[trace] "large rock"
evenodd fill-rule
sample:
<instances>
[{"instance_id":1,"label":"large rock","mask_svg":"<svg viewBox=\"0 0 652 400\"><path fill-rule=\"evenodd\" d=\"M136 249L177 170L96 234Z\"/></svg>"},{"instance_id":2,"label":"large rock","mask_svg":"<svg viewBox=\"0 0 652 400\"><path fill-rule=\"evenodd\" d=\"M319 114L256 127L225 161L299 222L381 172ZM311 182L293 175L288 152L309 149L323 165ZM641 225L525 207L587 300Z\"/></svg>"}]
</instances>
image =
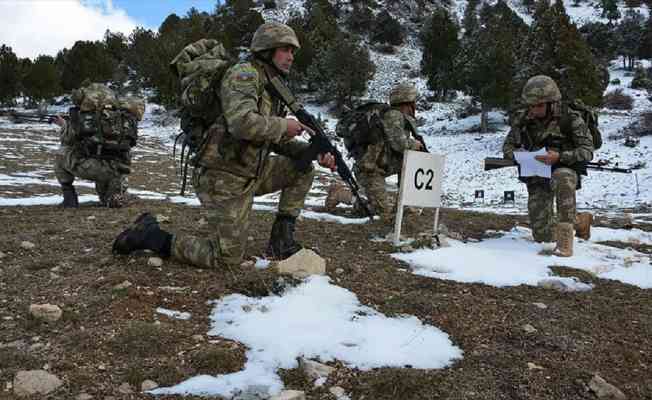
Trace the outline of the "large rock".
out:
<instances>
[{"instance_id":1,"label":"large rock","mask_svg":"<svg viewBox=\"0 0 652 400\"><path fill-rule=\"evenodd\" d=\"M284 391L283 391L279 394L270 398L270 400L306 400L305 394L303 391L291 390L286 390Z\"/></svg>"},{"instance_id":2,"label":"large rock","mask_svg":"<svg viewBox=\"0 0 652 400\"><path fill-rule=\"evenodd\" d=\"M335 371L335 368L322 364L318 362L302 358L298 361L300 366L306 375L313 379L325 378Z\"/></svg>"},{"instance_id":3,"label":"large rock","mask_svg":"<svg viewBox=\"0 0 652 400\"><path fill-rule=\"evenodd\" d=\"M50 322L56 322L61 318L62 314L62 310L58 306L49 304L33 304L29 306L29 311L31 315L38 319L41 319Z\"/></svg>"},{"instance_id":4,"label":"large rock","mask_svg":"<svg viewBox=\"0 0 652 400\"><path fill-rule=\"evenodd\" d=\"M25 397L39 394L40 395L45 395L51 393L57 389L62 385L62 381L58 377L43 370L32 370L30 371L19 371L16 375L13 382L13 389L15 394L19 397Z\"/></svg>"},{"instance_id":5,"label":"large rock","mask_svg":"<svg viewBox=\"0 0 652 400\"><path fill-rule=\"evenodd\" d=\"M313 275L325 275L326 269L326 265L325 260L310 249L303 249L292 256L278 263L277 269L280 274L289 274L296 278L301 279Z\"/></svg>"},{"instance_id":6,"label":"large rock","mask_svg":"<svg viewBox=\"0 0 652 400\"><path fill-rule=\"evenodd\" d=\"M589 383L589 387L596 395L599 399L616 400L624 400L628 398L624 394L617 388L604 380L603 378L596 374L593 377Z\"/></svg>"}]
</instances>

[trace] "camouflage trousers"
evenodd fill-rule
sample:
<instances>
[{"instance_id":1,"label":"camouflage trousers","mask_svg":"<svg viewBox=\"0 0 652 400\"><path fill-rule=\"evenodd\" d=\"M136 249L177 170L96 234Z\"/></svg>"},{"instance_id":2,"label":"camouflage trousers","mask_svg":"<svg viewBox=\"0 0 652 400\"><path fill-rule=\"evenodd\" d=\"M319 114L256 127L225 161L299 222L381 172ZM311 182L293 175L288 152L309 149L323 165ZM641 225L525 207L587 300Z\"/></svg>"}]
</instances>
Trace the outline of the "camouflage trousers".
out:
<instances>
[{"instance_id":1,"label":"camouflage trousers","mask_svg":"<svg viewBox=\"0 0 652 400\"><path fill-rule=\"evenodd\" d=\"M208 220L210 227L214 232L214 237L206 238L187 235L175 235L172 242L172 256L184 262L202 267L213 268L223 265L239 265L242 261L246 248L249 219L255 196L271 193L281 190L281 195L278 207L278 213L283 215L298 216L304 204L305 198L311 187L314 175L312 167L308 172L301 173L296 170L291 159L283 156L274 156L268 158L258 179L240 177L224 171L202 168L197 169L193 177L193 184L200 202L208 211Z\"/></svg>"},{"instance_id":2,"label":"camouflage trousers","mask_svg":"<svg viewBox=\"0 0 652 400\"><path fill-rule=\"evenodd\" d=\"M126 174L122 172L124 167L120 162L112 160L106 160L89 157L71 148L64 148L57 156L54 167L56 178L61 185L72 185L76 177L92 181L95 183L95 189L101 203L106 204L115 196L121 196L127 191L127 181Z\"/></svg>"},{"instance_id":3,"label":"camouflage trousers","mask_svg":"<svg viewBox=\"0 0 652 400\"><path fill-rule=\"evenodd\" d=\"M367 198L372 212L380 216L384 220L391 220L396 207L396 198L397 194L388 192L386 188L385 178L391 174L379 169L364 169L355 165L353 171L362 192Z\"/></svg>"},{"instance_id":4,"label":"camouflage trousers","mask_svg":"<svg viewBox=\"0 0 652 400\"><path fill-rule=\"evenodd\" d=\"M538 242L549 242L553 241L553 230L556 222L574 224L575 220L576 206L576 189L578 177L576 172L571 169L562 167L557 169L553 172L551 180L543 179L532 179L527 183L528 197L528 213L533 234L534 240ZM553 204L556 200L557 222L555 218Z\"/></svg>"}]
</instances>

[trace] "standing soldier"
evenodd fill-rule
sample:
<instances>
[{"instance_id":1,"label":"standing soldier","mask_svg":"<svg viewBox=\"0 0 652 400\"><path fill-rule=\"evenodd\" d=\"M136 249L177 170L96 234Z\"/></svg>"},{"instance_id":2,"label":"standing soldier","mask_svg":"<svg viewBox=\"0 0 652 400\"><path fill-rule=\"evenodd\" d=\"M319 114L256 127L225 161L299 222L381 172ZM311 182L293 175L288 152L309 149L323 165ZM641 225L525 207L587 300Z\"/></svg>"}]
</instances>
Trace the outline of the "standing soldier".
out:
<instances>
[{"instance_id":1,"label":"standing soldier","mask_svg":"<svg viewBox=\"0 0 652 400\"><path fill-rule=\"evenodd\" d=\"M294 31L288 26L280 23L265 23L258 28L253 37L251 47L252 59L235 65L226 71L219 90L224 118L217 121L224 133L219 144L219 151L205 152L193 174L193 185L203 207L209 210L209 222L216 236L210 238L168 233L160 228L154 217L147 213L141 215L132 227L121 233L114 242L113 251L125 255L137 249L150 249L164 256L170 256L187 263L206 268L240 265L244 256L250 214L255 196L281 190L277 215L272 228L267 255L276 258L287 258L302 248L294 239L295 223L313 182L314 170L299 172L292 161L308 148L308 144L296 139L306 128L296 120L286 117L285 109L280 100L269 92L266 85L275 74L287 78L294 60L294 53L300 46ZM318 156L319 164L334 170L336 161L330 153Z\"/></svg>"},{"instance_id":2,"label":"standing soldier","mask_svg":"<svg viewBox=\"0 0 652 400\"><path fill-rule=\"evenodd\" d=\"M125 98L117 98L112 90L102 84L94 83L77 90L73 93L73 101L76 105L69 110L70 117L68 122L59 116L54 122L61 127L61 147L55 162L55 175L62 188L64 208L78 208L78 197L73 184L75 177L93 181L101 205L112 208L122 207L126 200L126 175L130 173L131 151L137 140L137 125L144 112L144 102L140 99L131 97Z\"/></svg>"},{"instance_id":3,"label":"standing soldier","mask_svg":"<svg viewBox=\"0 0 652 400\"><path fill-rule=\"evenodd\" d=\"M554 254L565 257L572 257L574 236L573 232L576 215L576 189L580 187L580 175L586 175L585 163L592 160L594 148L592 136L581 114L566 106L562 111L561 94L554 80L547 76L539 75L528 80L522 91L522 100L528 109L518 113L513 120L511 129L504 142L503 151L505 158L514 159L514 151L535 151L545 147L548 153L535 158L552 167L552 178L532 177L518 179L527 184L528 196L528 212L534 240L538 242L552 242L555 235L557 244ZM553 203L556 199L558 222L553 235L554 216ZM562 130L560 126L569 126Z\"/></svg>"},{"instance_id":4,"label":"standing soldier","mask_svg":"<svg viewBox=\"0 0 652 400\"><path fill-rule=\"evenodd\" d=\"M390 106L382 115L380 121L380 134L378 140L372 140L366 145L366 149L353 149L355 162L353 170L362 190L367 197L373 212L379 215L382 220L391 222L396 203L395 196L389 194L386 189L385 182L386 177L401 173L404 150L424 150L422 143L416 139L417 131L415 117L417 93L416 87L409 83L405 82L397 85L391 90L389 98ZM344 186L335 185L330 188L325 204L327 208L333 208L340 202L351 202L351 195Z\"/></svg>"}]
</instances>

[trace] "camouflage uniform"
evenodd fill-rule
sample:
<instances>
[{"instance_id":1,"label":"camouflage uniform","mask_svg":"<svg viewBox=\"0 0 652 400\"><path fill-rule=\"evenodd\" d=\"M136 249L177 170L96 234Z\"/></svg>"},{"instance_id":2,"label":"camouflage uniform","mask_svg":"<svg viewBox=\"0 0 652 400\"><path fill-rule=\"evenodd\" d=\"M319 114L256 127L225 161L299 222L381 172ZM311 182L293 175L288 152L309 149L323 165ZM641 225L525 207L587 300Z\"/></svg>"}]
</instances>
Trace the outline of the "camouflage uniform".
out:
<instances>
[{"instance_id":1,"label":"camouflage uniform","mask_svg":"<svg viewBox=\"0 0 652 400\"><path fill-rule=\"evenodd\" d=\"M66 123L62 130L61 147L57 155L54 168L56 177L62 188L72 187L76 177L94 182L97 194L102 205L117 207L122 206L127 188L126 174L129 173L129 166L123 161L94 158L85 152L80 143L71 144L65 138L72 136L70 123Z\"/></svg>"},{"instance_id":2,"label":"camouflage uniform","mask_svg":"<svg viewBox=\"0 0 652 400\"><path fill-rule=\"evenodd\" d=\"M215 233L213 239L177 234L173 236L171 256L191 264L211 268L222 264L235 265L241 262L245 251L250 214L255 196L282 190L277 214L293 217L298 216L312 184L314 173L313 168L301 174L294 166L292 159L308 148L308 143L293 139L288 139L285 107L264 88L269 79L262 62L256 60L236 64L226 72L221 83L220 95L224 117L213 128L221 133L219 143L212 151L205 152L193 177L193 184L202 205L208 209L209 222ZM277 29L281 24L265 24L259 29ZM285 38L288 43L299 48L296 38ZM252 51L260 50L255 46L257 36L253 36ZM271 151L278 155L272 156Z\"/></svg>"},{"instance_id":3,"label":"camouflage uniform","mask_svg":"<svg viewBox=\"0 0 652 400\"><path fill-rule=\"evenodd\" d=\"M390 100L392 108L384 114L382 119L383 139L377 143L368 145L366 150L362 156L356 160L353 170L355 174L362 191L368 199L373 212L385 218L390 218L395 208L395 196L388 193L385 186L385 178L395 174L400 176L403 160L403 154L405 150L414 150L418 148L419 142L412 137L412 132L417 132L416 123L414 117L402 113L397 107L403 103L410 103L416 101L417 92L413 85L406 84L400 84L391 91Z\"/></svg>"},{"instance_id":4,"label":"camouflage uniform","mask_svg":"<svg viewBox=\"0 0 652 400\"><path fill-rule=\"evenodd\" d=\"M593 143L591 134L580 114L572 110L568 110L572 135L564 134L560 128L560 104L561 96L555 84L553 94L549 100L550 116L543 120L528 117L527 112L521 112L516 115L503 146L504 158L513 159L513 153L518 149L529 151L535 151L544 147L560 154L559 164L551 166L553 170L551 179L536 177L520 178L527 185L528 195L528 212L534 239L539 242L553 242L553 227L555 223L553 201L556 199L558 223L574 224L576 211L576 190L579 185L579 173L584 173L581 167L581 163L590 161L593 156ZM523 90L525 103L531 105L541 103L540 99L545 96L545 86L555 82L547 77L538 76L531 79Z\"/></svg>"}]
</instances>

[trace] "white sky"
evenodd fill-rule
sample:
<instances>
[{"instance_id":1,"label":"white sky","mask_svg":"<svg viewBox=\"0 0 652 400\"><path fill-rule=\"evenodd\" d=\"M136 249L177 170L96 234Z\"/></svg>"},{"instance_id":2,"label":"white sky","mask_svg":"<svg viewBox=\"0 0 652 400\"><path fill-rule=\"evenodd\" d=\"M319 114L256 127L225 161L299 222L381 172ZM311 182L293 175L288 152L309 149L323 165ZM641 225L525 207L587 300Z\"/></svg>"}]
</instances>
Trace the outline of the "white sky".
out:
<instances>
[{"instance_id":1,"label":"white sky","mask_svg":"<svg viewBox=\"0 0 652 400\"><path fill-rule=\"evenodd\" d=\"M138 25L143 25L128 16L124 10L115 8L110 0L0 0L0 43L9 45L18 56L34 58L41 54L54 55L64 47L70 48L78 40L101 40L107 28L115 32L121 32L127 35Z\"/></svg>"}]
</instances>

